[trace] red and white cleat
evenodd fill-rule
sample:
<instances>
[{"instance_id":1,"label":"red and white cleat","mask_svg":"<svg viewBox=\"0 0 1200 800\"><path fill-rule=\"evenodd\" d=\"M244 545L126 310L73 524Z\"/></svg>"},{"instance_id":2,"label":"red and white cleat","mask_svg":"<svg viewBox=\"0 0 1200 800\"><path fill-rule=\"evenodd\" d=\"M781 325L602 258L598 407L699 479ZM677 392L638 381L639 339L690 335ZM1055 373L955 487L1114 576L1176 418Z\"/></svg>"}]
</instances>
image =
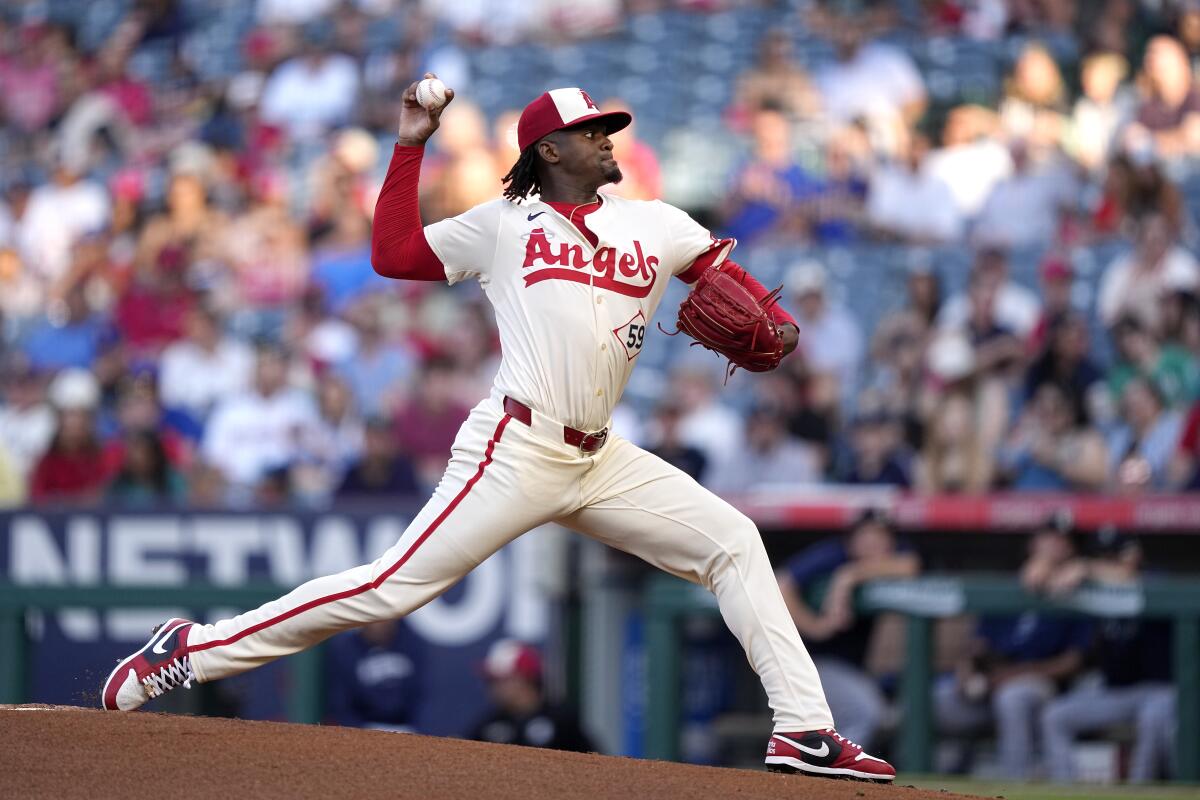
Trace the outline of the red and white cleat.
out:
<instances>
[{"instance_id":1,"label":"red and white cleat","mask_svg":"<svg viewBox=\"0 0 1200 800\"><path fill-rule=\"evenodd\" d=\"M775 772L798 773L834 778L845 778L877 782L889 782L895 779L895 769L887 762L864 752L860 746L831 729L795 733L774 733L768 745L765 762L769 770Z\"/></svg>"},{"instance_id":2,"label":"red and white cleat","mask_svg":"<svg viewBox=\"0 0 1200 800\"><path fill-rule=\"evenodd\" d=\"M174 617L156 628L148 642L140 649L120 662L102 686L102 705L105 710L131 711L137 709L150 699L166 693L180 685L189 688L194 677L187 651L187 635L194 622Z\"/></svg>"}]
</instances>

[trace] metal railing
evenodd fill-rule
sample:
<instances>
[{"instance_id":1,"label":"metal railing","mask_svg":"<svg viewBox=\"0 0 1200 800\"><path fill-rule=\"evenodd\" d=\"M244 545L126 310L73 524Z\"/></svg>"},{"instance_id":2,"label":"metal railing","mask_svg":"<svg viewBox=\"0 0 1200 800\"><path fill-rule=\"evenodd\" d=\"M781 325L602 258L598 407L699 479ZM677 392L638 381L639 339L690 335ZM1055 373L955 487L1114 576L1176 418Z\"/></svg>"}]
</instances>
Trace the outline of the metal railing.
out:
<instances>
[{"instance_id":1,"label":"metal railing","mask_svg":"<svg viewBox=\"0 0 1200 800\"><path fill-rule=\"evenodd\" d=\"M51 611L72 608L94 609L148 607L207 608L226 607L253 608L278 597L283 589L273 584L248 585L239 587L192 584L182 587L48 586L16 585L0 581L0 703L18 703L27 700L27 669L29 643L25 627L25 612L32 609ZM322 695L320 649L312 648L289 657L290 678L287 705L288 718L293 722L316 723L321 721Z\"/></svg>"},{"instance_id":2,"label":"metal railing","mask_svg":"<svg viewBox=\"0 0 1200 800\"><path fill-rule=\"evenodd\" d=\"M862 612L892 611L906 615L906 650L901 677L902 735L899 742L898 767L906 772L931 772L935 729L932 706L933 670L933 624L936 619L968 613L1014 614L1032 610L1103 617L1162 616L1173 620L1173 675L1178 694L1177 779L1186 782L1200 781L1200 579L1158 578L1127 586L1086 585L1070 595L1054 599L1028 594L1012 576L927 576L911 580L874 582L859 589L855 606ZM648 679L646 756L672 760L679 758L681 648L680 621L689 615L719 615L713 596L702 588L668 576L653 576L645 591Z\"/></svg>"}]
</instances>

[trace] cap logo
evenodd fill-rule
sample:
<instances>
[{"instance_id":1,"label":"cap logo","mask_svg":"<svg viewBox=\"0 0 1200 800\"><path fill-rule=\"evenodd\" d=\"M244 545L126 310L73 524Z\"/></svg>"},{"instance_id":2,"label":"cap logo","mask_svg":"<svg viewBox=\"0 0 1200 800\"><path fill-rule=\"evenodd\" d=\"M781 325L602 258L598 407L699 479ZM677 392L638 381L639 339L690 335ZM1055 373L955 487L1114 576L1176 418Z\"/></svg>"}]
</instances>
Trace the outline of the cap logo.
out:
<instances>
[{"instance_id":1,"label":"cap logo","mask_svg":"<svg viewBox=\"0 0 1200 800\"><path fill-rule=\"evenodd\" d=\"M589 108L596 111L599 111L599 109L590 96L585 90L580 89L579 92L587 106Z\"/></svg>"}]
</instances>

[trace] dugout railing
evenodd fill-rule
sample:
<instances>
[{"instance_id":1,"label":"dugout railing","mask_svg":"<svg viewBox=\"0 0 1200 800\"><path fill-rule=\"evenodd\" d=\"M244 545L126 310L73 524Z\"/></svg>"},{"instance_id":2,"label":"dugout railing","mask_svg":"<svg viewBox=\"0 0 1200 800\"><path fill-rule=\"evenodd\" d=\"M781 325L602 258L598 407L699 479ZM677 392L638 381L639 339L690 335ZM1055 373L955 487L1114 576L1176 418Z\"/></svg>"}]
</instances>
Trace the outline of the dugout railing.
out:
<instances>
[{"instance_id":1,"label":"dugout railing","mask_svg":"<svg viewBox=\"0 0 1200 800\"><path fill-rule=\"evenodd\" d=\"M1110 618L1142 616L1170 618L1173 625L1172 673L1178 694L1177 779L1182 782L1200 781L1200 579L1165 576L1123 586L1087 585L1068 595L1052 598L1026 593L1011 575L967 575L928 575L916 579L875 582L859 588L855 606L861 612L895 612L905 616L906 640L899 694L901 713L897 766L908 773L930 773L935 732L932 708L933 669L933 626L937 619L976 613L1014 614L1032 610ZM702 588L665 575L652 577L645 590L648 689L646 723L646 756L673 761L679 757L680 741L682 632L680 622L692 615L720 615L712 595Z\"/></svg>"}]
</instances>

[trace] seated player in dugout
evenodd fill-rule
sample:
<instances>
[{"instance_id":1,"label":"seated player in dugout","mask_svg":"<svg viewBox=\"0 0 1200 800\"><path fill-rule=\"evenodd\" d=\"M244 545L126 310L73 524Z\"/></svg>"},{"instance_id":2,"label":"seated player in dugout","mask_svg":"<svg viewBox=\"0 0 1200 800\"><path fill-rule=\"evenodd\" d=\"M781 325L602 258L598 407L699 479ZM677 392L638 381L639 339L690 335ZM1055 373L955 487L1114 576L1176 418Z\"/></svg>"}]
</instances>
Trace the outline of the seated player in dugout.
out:
<instances>
[{"instance_id":1,"label":"seated player in dugout","mask_svg":"<svg viewBox=\"0 0 1200 800\"><path fill-rule=\"evenodd\" d=\"M596 752L596 747L584 732L575 713L569 709L547 702L543 685L543 667L541 655L533 645L511 639L501 639L490 647L481 669L493 707L473 728L468 738L475 740L579 752Z\"/></svg>"},{"instance_id":2,"label":"seated player in dugout","mask_svg":"<svg viewBox=\"0 0 1200 800\"><path fill-rule=\"evenodd\" d=\"M432 497L392 548L375 562L311 581L257 609L209 624L174 618L165 623L142 648L118 664L101 689L105 709L131 710L178 686L228 677L313 646L339 631L405 615L431 601L506 543L542 524L554 521L713 591L724 619L762 681L775 722L764 760L771 770L875 781L893 781L895 770L837 731L818 675L780 593L758 530L752 521L679 470L609 430L611 415L643 347L653 338L647 330L672 275L695 287L681 308L692 307L704 287L722 286L729 302L716 298L710 309L719 322L729 307L756 321L743 345L719 350L735 362L769 344L771 368L797 345L797 326L769 291L728 258L736 242L714 237L684 212L660 201L634 201L597 192L622 177L609 139L633 119L626 111L601 112L585 91L570 87L544 92L525 108L517 125L520 157L504 180L503 196L431 225L421 226L417 187L425 143L438 127L442 105L419 105L414 82L404 93L396 147L375 211L372 264L384 276L409 280L478 281L494 309L503 355L491 394L474 408L455 438L450 462Z\"/></svg>"},{"instance_id":3,"label":"seated player in dugout","mask_svg":"<svg viewBox=\"0 0 1200 800\"><path fill-rule=\"evenodd\" d=\"M878 681L867 670L867 654L877 627L878 616L858 614L854 607L854 593L861 584L876 579L914 577L920 570L920 558L906 542L897 539L891 520L881 512L870 508L859 515L845 535L816 542L788 561L778 572L779 587L795 625L809 645L827 700L840 729L865 747L870 747L888 718L888 703ZM824 585L825 591L820 603L811 606L804 596Z\"/></svg>"}]
</instances>

